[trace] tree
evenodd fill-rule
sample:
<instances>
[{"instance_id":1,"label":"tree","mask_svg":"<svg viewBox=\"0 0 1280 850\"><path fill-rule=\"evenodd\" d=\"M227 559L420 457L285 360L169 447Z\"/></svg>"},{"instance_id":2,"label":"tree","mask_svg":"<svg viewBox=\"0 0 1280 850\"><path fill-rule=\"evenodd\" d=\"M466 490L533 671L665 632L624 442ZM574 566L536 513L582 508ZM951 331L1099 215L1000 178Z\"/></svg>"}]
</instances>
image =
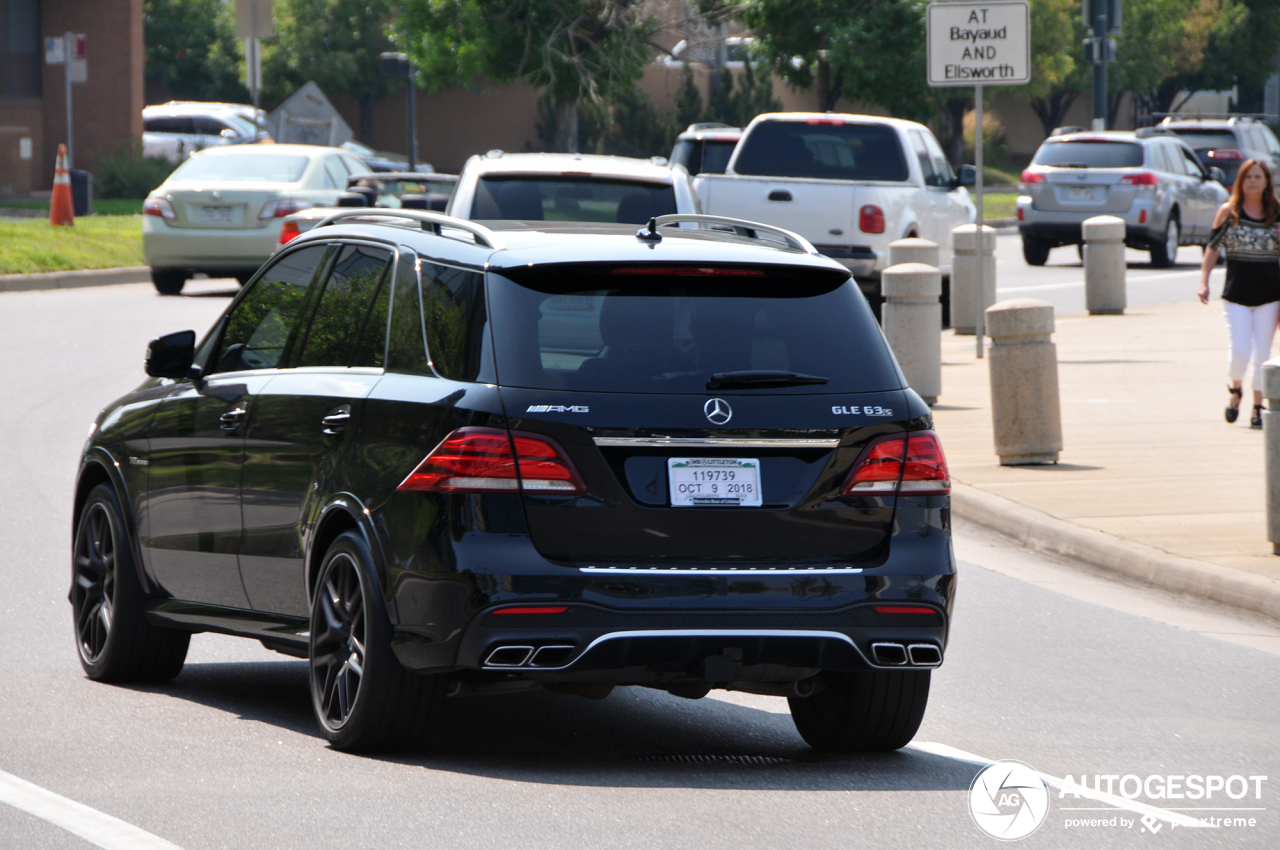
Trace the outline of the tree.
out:
<instances>
[{"instance_id":1,"label":"tree","mask_svg":"<svg viewBox=\"0 0 1280 850\"><path fill-rule=\"evenodd\" d=\"M311 79L328 93L340 92L354 96L360 107L359 137L365 144L371 141L373 126L373 106L377 99L403 84L395 78L382 75L379 68L379 53L394 49L386 32L394 20L397 4L389 0L277 0L275 7L276 36L264 42L263 72L265 93L268 99L281 100Z\"/></svg>"},{"instance_id":2,"label":"tree","mask_svg":"<svg viewBox=\"0 0 1280 850\"><path fill-rule=\"evenodd\" d=\"M554 118L554 149L562 151L577 150L578 105L583 102L600 103L633 86L652 52L649 37L655 27L651 19L640 17L640 0L404 0L398 28L418 64L420 80L431 89L457 84L476 85L480 77L495 82L522 80L550 95Z\"/></svg>"},{"instance_id":3,"label":"tree","mask_svg":"<svg viewBox=\"0 0 1280 850\"><path fill-rule=\"evenodd\" d=\"M146 80L164 85L174 96L197 100L246 101L248 94L241 80L241 51L234 32L234 19L231 9L220 0L144 0L144 20L146 51Z\"/></svg>"},{"instance_id":4,"label":"tree","mask_svg":"<svg viewBox=\"0 0 1280 850\"><path fill-rule=\"evenodd\" d=\"M741 74L735 75L725 71L708 107L707 119L743 128L760 113L782 110L782 104L773 95L772 78L767 68L761 68L751 61L745 61Z\"/></svg>"},{"instance_id":5,"label":"tree","mask_svg":"<svg viewBox=\"0 0 1280 850\"><path fill-rule=\"evenodd\" d=\"M1210 35L1204 51L1203 60L1195 71L1176 75L1163 82L1157 93L1159 100L1153 103L1153 111L1172 111L1178 104L1172 100L1178 91L1225 90L1238 86L1239 100L1237 108L1249 111L1262 111L1262 91L1267 78L1275 69L1275 57L1280 45L1280 4L1272 0L1235 0L1234 9L1224 8L1223 19Z\"/></svg>"},{"instance_id":6,"label":"tree","mask_svg":"<svg viewBox=\"0 0 1280 850\"><path fill-rule=\"evenodd\" d=\"M926 82L926 0L738 0L742 18L755 36L755 50L767 67L797 88L816 88L819 110L832 110L841 97L884 107L898 116L926 120L937 113L936 99Z\"/></svg>"},{"instance_id":7,"label":"tree","mask_svg":"<svg viewBox=\"0 0 1280 850\"><path fill-rule=\"evenodd\" d=\"M1031 80L1027 85L1017 87L1019 94L1027 98L1040 120L1046 136L1058 127L1080 93L1089 90L1093 66L1084 57L1082 44L1087 35L1080 12L1080 0L1032 0L1030 18L1032 67Z\"/></svg>"}]
</instances>

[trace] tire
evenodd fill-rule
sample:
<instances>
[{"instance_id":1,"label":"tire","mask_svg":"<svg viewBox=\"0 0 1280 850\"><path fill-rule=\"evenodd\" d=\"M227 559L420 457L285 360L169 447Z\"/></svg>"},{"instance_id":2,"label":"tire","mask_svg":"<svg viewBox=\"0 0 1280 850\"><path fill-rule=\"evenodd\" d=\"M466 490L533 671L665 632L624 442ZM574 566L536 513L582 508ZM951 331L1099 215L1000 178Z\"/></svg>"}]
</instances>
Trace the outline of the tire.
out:
<instances>
[{"instance_id":1,"label":"tire","mask_svg":"<svg viewBox=\"0 0 1280 850\"><path fill-rule=\"evenodd\" d=\"M1051 247L1047 241L1024 235L1022 239L1023 255L1027 264L1033 266L1043 266L1047 261Z\"/></svg>"},{"instance_id":2,"label":"tire","mask_svg":"<svg viewBox=\"0 0 1280 850\"><path fill-rule=\"evenodd\" d=\"M1155 268L1168 268L1173 266L1176 261L1177 248L1180 238L1180 224L1177 214L1172 214L1166 225L1164 242L1159 244L1153 244L1150 249L1150 265Z\"/></svg>"},{"instance_id":3,"label":"tire","mask_svg":"<svg viewBox=\"0 0 1280 850\"><path fill-rule=\"evenodd\" d=\"M186 273L178 271L162 270L153 269L151 273L153 284L159 294L168 296L180 294L187 278Z\"/></svg>"},{"instance_id":4,"label":"tire","mask_svg":"<svg viewBox=\"0 0 1280 850\"><path fill-rule=\"evenodd\" d=\"M104 682L156 682L172 679L182 670L191 633L151 625L144 614L144 597L132 554L131 540L114 489L106 483L91 490L79 520L73 546L71 603L79 658L88 678Z\"/></svg>"},{"instance_id":5,"label":"tire","mask_svg":"<svg viewBox=\"0 0 1280 850\"><path fill-rule=\"evenodd\" d=\"M867 671L866 673L825 673L826 687L808 698L790 697L788 701L793 720L802 738L816 750L833 753L866 752L885 752L899 749L909 743L918 729L926 709L930 680L930 670Z\"/></svg>"},{"instance_id":6,"label":"tire","mask_svg":"<svg viewBox=\"0 0 1280 850\"><path fill-rule=\"evenodd\" d=\"M334 748L351 752L370 752L411 748L425 742L435 708L442 699L442 682L440 676L426 676L406 670L395 657L391 648L392 629L380 594L372 578L371 559L363 539L351 531L338 536L325 556L312 605L309 663L309 679L313 709L322 733Z\"/></svg>"}]
</instances>

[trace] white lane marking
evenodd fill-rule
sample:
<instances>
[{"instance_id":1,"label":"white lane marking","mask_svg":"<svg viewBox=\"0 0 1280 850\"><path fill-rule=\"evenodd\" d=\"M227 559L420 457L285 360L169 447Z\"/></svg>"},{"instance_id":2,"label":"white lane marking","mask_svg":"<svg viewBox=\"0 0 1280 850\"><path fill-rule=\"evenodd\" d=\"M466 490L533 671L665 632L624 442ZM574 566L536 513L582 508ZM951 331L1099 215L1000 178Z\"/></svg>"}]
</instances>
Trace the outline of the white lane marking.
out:
<instances>
[{"instance_id":1,"label":"white lane marking","mask_svg":"<svg viewBox=\"0 0 1280 850\"><path fill-rule=\"evenodd\" d=\"M1148 815L1176 826L1188 828L1215 828L1199 819L1103 792L1078 787L1072 791L1073 796L1078 789L1079 797L1103 803L1111 807L1127 810L1143 815ZM994 761L944 744L929 742L914 742L906 748L934 755L984 766L994 763ZM1060 791L1065 783L1062 779L1037 771L1046 784Z\"/></svg>"},{"instance_id":2,"label":"white lane marking","mask_svg":"<svg viewBox=\"0 0 1280 850\"><path fill-rule=\"evenodd\" d=\"M128 823L83 804L57 794L4 771L0 771L0 802L30 814L77 836L105 850L182 850L178 846Z\"/></svg>"},{"instance_id":3,"label":"white lane marking","mask_svg":"<svg viewBox=\"0 0 1280 850\"><path fill-rule=\"evenodd\" d=\"M1085 287L1085 281L1080 280L1071 282L1012 287L997 287L1000 293L1060 290ZM1189 271L1153 274L1128 275L1126 282L1130 284L1171 279L1184 279L1190 276L1197 277L1201 273L1197 270ZM1225 273L1220 270L1216 269L1211 272L1211 281L1216 279L1218 275Z\"/></svg>"}]
</instances>

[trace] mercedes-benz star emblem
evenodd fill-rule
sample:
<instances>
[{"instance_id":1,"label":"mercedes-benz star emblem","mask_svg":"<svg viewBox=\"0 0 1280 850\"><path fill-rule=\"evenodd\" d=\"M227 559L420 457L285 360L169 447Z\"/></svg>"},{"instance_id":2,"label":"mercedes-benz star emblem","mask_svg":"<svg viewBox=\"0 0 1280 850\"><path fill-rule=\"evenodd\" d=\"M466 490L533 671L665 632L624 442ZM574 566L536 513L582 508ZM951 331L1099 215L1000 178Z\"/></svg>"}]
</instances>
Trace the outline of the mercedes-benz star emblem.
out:
<instances>
[{"instance_id":1,"label":"mercedes-benz star emblem","mask_svg":"<svg viewBox=\"0 0 1280 850\"><path fill-rule=\"evenodd\" d=\"M732 410L728 402L720 398L713 398L704 403L704 413L710 422L717 425L724 425L732 418Z\"/></svg>"}]
</instances>

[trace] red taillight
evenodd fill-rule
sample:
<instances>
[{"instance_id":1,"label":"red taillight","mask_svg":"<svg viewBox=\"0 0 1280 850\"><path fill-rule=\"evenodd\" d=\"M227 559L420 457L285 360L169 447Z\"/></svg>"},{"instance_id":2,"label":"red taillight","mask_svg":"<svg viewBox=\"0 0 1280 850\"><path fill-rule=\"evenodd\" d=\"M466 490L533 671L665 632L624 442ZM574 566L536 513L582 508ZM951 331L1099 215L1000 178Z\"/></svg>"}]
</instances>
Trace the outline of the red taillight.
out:
<instances>
[{"instance_id":1,"label":"red taillight","mask_svg":"<svg viewBox=\"0 0 1280 850\"><path fill-rule=\"evenodd\" d=\"M399 490L454 493L524 492L563 495L585 494L586 488L569 460L554 442L538 435L489 428L465 427L450 433L399 486Z\"/></svg>"},{"instance_id":2,"label":"red taillight","mask_svg":"<svg viewBox=\"0 0 1280 850\"><path fill-rule=\"evenodd\" d=\"M278 240L278 245L283 245L300 235L300 231L296 221L286 221L282 224Z\"/></svg>"},{"instance_id":3,"label":"red taillight","mask_svg":"<svg viewBox=\"0 0 1280 850\"><path fill-rule=\"evenodd\" d=\"M1021 175L1021 182L1024 184L1036 184L1045 182L1046 179L1045 174L1028 169L1023 171Z\"/></svg>"},{"instance_id":4,"label":"red taillight","mask_svg":"<svg viewBox=\"0 0 1280 850\"><path fill-rule=\"evenodd\" d=\"M646 266L630 266L613 269L611 274L618 275L651 275L674 276L708 276L731 277L765 277L764 272L756 269L752 269L725 267L668 267Z\"/></svg>"},{"instance_id":5,"label":"red taillight","mask_svg":"<svg viewBox=\"0 0 1280 850\"><path fill-rule=\"evenodd\" d=\"M841 490L842 495L945 495L950 493L949 476L941 446L936 434L931 431L919 431L907 435L885 438L871 445L850 473Z\"/></svg>"},{"instance_id":6,"label":"red taillight","mask_svg":"<svg viewBox=\"0 0 1280 850\"><path fill-rule=\"evenodd\" d=\"M1145 224L1147 219L1147 210L1140 210L1139 224Z\"/></svg>"},{"instance_id":7,"label":"red taillight","mask_svg":"<svg viewBox=\"0 0 1280 850\"><path fill-rule=\"evenodd\" d=\"M859 227L862 232L872 234L885 233L885 218L883 210L879 207L874 205L866 205L861 208L859 216Z\"/></svg>"},{"instance_id":8,"label":"red taillight","mask_svg":"<svg viewBox=\"0 0 1280 850\"><path fill-rule=\"evenodd\" d=\"M567 611L567 606L528 606L524 607L512 607L497 609L489 613L498 615L507 614L515 614L519 615L534 614L559 614Z\"/></svg>"},{"instance_id":9,"label":"red taillight","mask_svg":"<svg viewBox=\"0 0 1280 850\"><path fill-rule=\"evenodd\" d=\"M162 198L149 198L144 201L143 210L144 215L161 217L167 220L176 220L176 213L170 201Z\"/></svg>"},{"instance_id":10,"label":"red taillight","mask_svg":"<svg viewBox=\"0 0 1280 850\"><path fill-rule=\"evenodd\" d=\"M1120 184L1140 186L1154 186L1158 185L1158 178L1154 173L1147 172L1131 175L1127 175L1121 178Z\"/></svg>"},{"instance_id":11,"label":"red taillight","mask_svg":"<svg viewBox=\"0 0 1280 850\"><path fill-rule=\"evenodd\" d=\"M1017 220L1022 222L1025 218L1025 211L1023 207L1018 207L1017 212Z\"/></svg>"},{"instance_id":12,"label":"red taillight","mask_svg":"<svg viewBox=\"0 0 1280 850\"><path fill-rule=\"evenodd\" d=\"M920 606L878 606L873 606L876 612L882 614L937 614L936 610L932 608Z\"/></svg>"},{"instance_id":13,"label":"red taillight","mask_svg":"<svg viewBox=\"0 0 1280 850\"><path fill-rule=\"evenodd\" d=\"M1207 155L1209 159L1217 161L1231 161L1235 162L1242 161L1244 157L1241 151L1236 149L1224 149L1222 150L1210 150Z\"/></svg>"},{"instance_id":14,"label":"red taillight","mask_svg":"<svg viewBox=\"0 0 1280 850\"><path fill-rule=\"evenodd\" d=\"M284 217L309 208L313 205L309 201L299 200L273 200L266 203L258 215L259 220L266 220L272 218Z\"/></svg>"}]
</instances>

